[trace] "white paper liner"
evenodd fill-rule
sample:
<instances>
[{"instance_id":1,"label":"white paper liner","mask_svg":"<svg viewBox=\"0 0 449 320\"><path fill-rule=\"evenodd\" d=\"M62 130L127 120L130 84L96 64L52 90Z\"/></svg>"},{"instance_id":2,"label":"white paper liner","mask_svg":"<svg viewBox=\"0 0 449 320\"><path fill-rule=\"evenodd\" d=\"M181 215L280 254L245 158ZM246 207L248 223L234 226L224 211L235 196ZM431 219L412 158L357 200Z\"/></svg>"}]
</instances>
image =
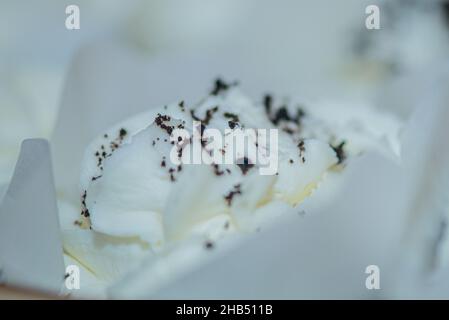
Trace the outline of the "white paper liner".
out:
<instances>
[{"instance_id":1,"label":"white paper liner","mask_svg":"<svg viewBox=\"0 0 449 320\"><path fill-rule=\"evenodd\" d=\"M47 141L39 139L32 139L23 141L20 156L12 180L0 205L0 264L2 268L2 281L9 284L59 293L64 277L64 264L62 254L62 246L58 217L49 146Z\"/></svg>"}]
</instances>

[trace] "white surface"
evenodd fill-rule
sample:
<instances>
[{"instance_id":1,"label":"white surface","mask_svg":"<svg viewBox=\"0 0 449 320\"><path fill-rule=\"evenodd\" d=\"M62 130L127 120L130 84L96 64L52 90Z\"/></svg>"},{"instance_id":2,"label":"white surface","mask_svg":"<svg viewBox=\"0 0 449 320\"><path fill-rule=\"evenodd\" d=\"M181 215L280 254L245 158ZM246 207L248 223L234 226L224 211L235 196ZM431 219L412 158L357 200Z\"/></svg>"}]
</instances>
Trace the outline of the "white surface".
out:
<instances>
[{"instance_id":1,"label":"white surface","mask_svg":"<svg viewBox=\"0 0 449 320\"><path fill-rule=\"evenodd\" d=\"M64 278L64 267L62 253L62 244L61 240L51 162L48 142L44 140L32 139L23 142L20 156L12 180L0 206L0 264L2 268L2 280L9 284L48 291L58 292Z\"/></svg>"}]
</instances>

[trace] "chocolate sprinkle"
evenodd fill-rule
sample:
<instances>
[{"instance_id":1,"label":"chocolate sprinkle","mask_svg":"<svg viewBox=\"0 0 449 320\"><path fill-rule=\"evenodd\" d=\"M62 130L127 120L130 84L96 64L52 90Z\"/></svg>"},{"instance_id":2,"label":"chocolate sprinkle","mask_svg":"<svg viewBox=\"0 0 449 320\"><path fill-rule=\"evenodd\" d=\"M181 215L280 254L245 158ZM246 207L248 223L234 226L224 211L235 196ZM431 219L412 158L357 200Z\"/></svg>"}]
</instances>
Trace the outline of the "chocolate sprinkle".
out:
<instances>
[{"instance_id":1,"label":"chocolate sprinkle","mask_svg":"<svg viewBox=\"0 0 449 320\"><path fill-rule=\"evenodd\" d=\"M222 115L226 118L230 119L234 122L238 122L240 121L238 115L232 113L226 112Z\"/></svg>"},{"instance_id":2,"label":"chocolate sprinkle","mask_svg":"<svg viewBox=\"0 0 449 320\"><path fill-rule=\"evenodd\" d=\"M119 136L122 140L127 134L127 131L123 128L121 128L119 132Z\"/></svg>"},{"instance_id":3,"label":"chocolate sprinkle","mask_svg":"<svg viewBox=\"0 0 449 320\"><path fill-rule=\"evenodd\" d=\"M163 122L169 122L171 119L171 117L166 115L162 115L159 113L155 119L156 120L154 120L157 126L164 130L170 135L172 134L174 127L174 126L167 125Z\"/></svg>"},{"instance_id":4,"label":"chocolate sprinkle","mask_svg":"<svg viewBox=\"0 0 449 320\"><path fill-rule=\"evenodd\" d=\"M225 197L224 196L226 202L228 206L230 206L232 205L232 201L235 195L240 194L240 195L242 194L241 189L241 184L236 184L238 185L234 185L233 191L232 189Z\"/></svg>"},{"instance_id":5,"label":"chocolate sprinkle","mask_svg":"<svg viewBox=\"0 0 449 320\"><path fill-rule=\"evenodd\" d=\"M212 91L211 90L210 95L215 95L215 96L223 92L227 91L230 87L238 85L238 83L237 82L229 83L224 82L222 79L218 78L215 81L214 87Z\"/></svg>"},{"instance_id":6,"label":"chocolate sprinkle","mask_svg":"<svg viewBox=\"0 0 449 320\"><path fill-rule=\"evenodd\" d=\"M246 157L245 157L242 159L237 160L237 165L241 170L243 175L247 175L246 174L250 169L254 167L254 164L250 163L249 159ZM242 161L243 159L243 163Z\"/></svg>"},{"instance_id":7,"label":"chocolate sprinkle","mask_svg":"<svg viewBox=\"0 0 449 320\"><path fill-rule=\"evenodd\" d=\"M305 159L304 155L305 151L305 145L304 140L302 140L297 144L299 145L297 145L300 151L299 156L300 157L302 162L305 163Z\"/></svg>"},{"instance_id":8,"label":"chocolate sprinkle","mask_svg":"<svg viewBox=\"0 0 449 320\"><path fill-rule=\"evenodd\" d=\"M204 125L208 125L213 116L218 110L219 109L218 106L216 106L207 110L206 109L206 114L204 119L202 119L195 115L195 111L194 110L190 110L192 118L196 121L200 121L203 125L204 122Z\"/></svg>"},{"instance_id":9,"label":"chocolate sprinkle","mask_svg":"<svg viewBox=\"0 0 449 320\"><path fill-rule=\"evenodd\" d=\"M181 103L180 101L178 105L183 113L185 110L184 101L181 101Z\"/></svg>"},{"instance_id":10,"label":"chocolate sprinkle","mask_svg":"<svg viewBox=\"0 0 449 320\"><path fill-rule=\"evenodd\" d=\"M298 127L301 123L301 121L305 114L304 110L298 106L296 109L296 113L294 116L290 114L286 106L284 105L280 107L275 112L273 116L273 97L267 93L264 97L263 102L267 116L272 123L277 126L282 122L289 122L297 125ZM294 133L293 129L288 128L284 128L284 131L290 134Z\"/></svg>"},{"instance_id":11,"label":"chocolate sprinkle","mask_svg":"<svg viewBox=\"0 0 449 320\"><path fill-rule=\"evenodd\" d=\"M334 147L331 143L330 145L331 147L335 152L336 154L338 159L338 163L336 164L340 164L343 163L346 158L346 154L344 150L344 146L346 143L346 141L342 141L339 145L335 146Z\"/></svg>"},{"instance_id":12,"label":"chocolate sprinkle","mask_svg":"<svg viewBox=\"0 0 449 320\"><path fill-rule=\"evenodd\" d=\"M231 120L229 122L228 120L228 124L230 128L230 129L234 129L237 125L237 123Z\"/></svg>"},{"instance_id":13,"label":"chocolate sprinkle","mask_svg":"<svg viewBox=\"0 0 449 320\"><path fill-rule=\"evenodd\" d=\"M271 95L268 94L264 96L264 102L263 102L267 115L269 115L271 114L272 104L273 99Z\"/></svg>"},{"instance_id":14,"label":"chocolate sprinkle","mask_svg":"<svg viewBox=\"0 0 449 320\"><path fill-rule=\"evenodd\" d=\"M214 170L214 174L217 176L220 176L224 174L224 171L220 170L218 165L217 164L213 164L212 166Z\"/></svg>"}]
</instances>

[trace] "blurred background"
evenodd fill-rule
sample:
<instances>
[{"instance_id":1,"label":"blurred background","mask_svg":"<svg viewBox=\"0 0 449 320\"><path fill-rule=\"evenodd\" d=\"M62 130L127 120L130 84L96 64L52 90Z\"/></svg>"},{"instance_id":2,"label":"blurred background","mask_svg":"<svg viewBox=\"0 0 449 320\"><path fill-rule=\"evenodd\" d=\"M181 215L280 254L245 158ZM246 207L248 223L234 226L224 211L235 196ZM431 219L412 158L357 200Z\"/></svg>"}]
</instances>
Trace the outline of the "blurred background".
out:
<instances>
[{"instance_id":1,"label":"blurred background","mask_svg":"<svg viewBox=\"0 0 449 320\"><path fill-rule=\"evenodd\" d=\"M10 179L22 139L32 137L51 138L70 73L76 71L80 58L95 47L96 56L104 54L110 56L117 47L144 64L156 64L163 59L174 60L183 68L195 61L195 68L187 69L189 73L199 73L211 78L225 74L241 82L246 91L255 96L268 91L285 96L307 99L334 99L346 101L361 101L389 111L405 119L410 113L422 85L449 56L449 1L411 0L370 1L358 0L282 0L278 1L258 0L131 0L127 1L99 0L42 0L33 2L21 0L0 0L0 186ZM167 83L177 83L176 75L160 68L155 76L164 78L162 91L151 103L168 103L175 99L181 99L193 90L177 85L167 87ZM380 30L368 30L365 26L365 8L372 3L380 7ZM80 30L67 30L65 7L75 3L80 9ZM120 77L120 65L112 76ZM205 94L208 89L202 82L200 86ZM195 93L196 99L202 98Z\"/></svg>"}]
</instances>

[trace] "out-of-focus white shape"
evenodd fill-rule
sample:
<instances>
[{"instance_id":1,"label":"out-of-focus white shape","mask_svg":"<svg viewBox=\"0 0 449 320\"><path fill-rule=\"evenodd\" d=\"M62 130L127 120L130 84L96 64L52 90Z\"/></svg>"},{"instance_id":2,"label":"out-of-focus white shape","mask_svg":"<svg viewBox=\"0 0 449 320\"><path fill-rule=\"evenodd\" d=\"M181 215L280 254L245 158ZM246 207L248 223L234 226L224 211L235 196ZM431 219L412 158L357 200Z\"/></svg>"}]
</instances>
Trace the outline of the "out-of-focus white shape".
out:
<instances>
[{"instance_id":1,"label":"out-of-focus white shape","mask_svg":"<svg viewBox=\"0 0 449 320\"><path fill-rule=\"evenodd\" d=\"M220 46L226 41L232 40L240 25L247 20L252 6L250 2L243 2L236 0L222 0L211 2L205 2L201 0L191 0L187 2L182 2L170 0L155 0L151 1L145 1L135 8L134 13L130 15L127 27L127 37L147 50L155 51L171 49L179 50L202 49L213 46Z\"/></svg>"},{"instance_id":2,"label":"out-of-focus white shape","mask_svg":"<svg viewBox=\"0 0 449 320\"><path fill-rule=\"evenodd\" d=\"M449 45L446 40L448 34L442 10L441 1L435 1L431 3L418 3L421 1L410 1L411 3L397 1L381 4L381 10L384 14L381 29L373 32L367 31L364 35L367 41L372 41L371 45L365 48L367 58L390 65L395 70L399 72L409 72L413 70L423 70L431 65L443 62L446 60L449 49Z\"/></svg>"},{"instance_id":3,"label":"out-of-focus white shape","mask_svg":"<svg viewBox=\"0 0 449 320\"><path fill-rule=\"evenodd\" d=\"M402 154L404 171L405 188L403 192L408 194L410 200L406 205L405 209L408 213L408 232L404 236L404 240L407 244L406 250L399 254L404 259L399 266L401 275L406 279L402 294L413 292L420 283L435 267L436 255L441 244L441 232L447 232L447 225L442 229L443 223L447 222L447 201L449 194L449 106L448 82L449 72L448 65L443 65L439 74L422 88L423 94L404 134Z\"/></svg>"},{"instance_id":4,"label":"out-of-focus white shape","mask_svg":"<svg viewBox=\"0 0 449 320\"><path fill-rule=\"evenodd\" d=\"M377 65L377 70L383 69L387 72L377 81L376 96L377 104L404 116L409 116L412 112L421 93L421 88L426 85L426 81L438 71L442 63L446 63L449 52L449 41L448 43L449 30L443 14L442 1L384 1L380 4L382 19L382 28L373 32L367 31L360 34L360 41L367 43L363 53L365 66L369 66L369 63Z\"/></svg>"},{"instance_id":5,"label":"out-of-focus white shape","mask_svg":"<svg viewBox=\"0 0 449 320\"><path fill-rule=\"evenodd\" d=\"M9 186L5 185L0 185L0 203L2 202L3 196L6 194L7 188Z\"/></svg>"},{"instance_id":6,"label":"out-of-focus white shape","mask_svg":"<svg viewBox=\"0 0 449 320\"><path fill-rule=\"evenodd\" d=\"M76 3L81 9L82 28L73 32L65 28L65 8L72 2L64 1L41 0L38 4L31 4L26 1L1 1L0 7L0 184L10 180L21 141L26 138L33 137L49 138L54 126L64 78L72 56L81 45L94 39L113 33L128 19L128 13L141 1L133 0L127 2L103 0L95 1L81 0Z\"/></svg>"},{"instance_id":7,"label":"out-of-focus white shape","mask_svg":"<svg viewBox=\"0 0 449 320\"><path fill-rule=\"evenodd\" d=\"M411 298L424 299L449 299L449 268L445 267L447 268L440 270L425 279L421 285L417 294Z\"/></svg>"},{"instance_id":8,"label":"out-of-focus white shape","mask_svg":"<svg viewBox=\"0 0 449 320\"><path fill-rule=\"evenodd\" d=\"M0 264L2 272L2 281L10 284L59 293L64 277L64 266L61 240L50 155L48 143L44 140L33 139L23 141L21 153L11 182L0 206Z\"/></svg>"}]
</instances>

